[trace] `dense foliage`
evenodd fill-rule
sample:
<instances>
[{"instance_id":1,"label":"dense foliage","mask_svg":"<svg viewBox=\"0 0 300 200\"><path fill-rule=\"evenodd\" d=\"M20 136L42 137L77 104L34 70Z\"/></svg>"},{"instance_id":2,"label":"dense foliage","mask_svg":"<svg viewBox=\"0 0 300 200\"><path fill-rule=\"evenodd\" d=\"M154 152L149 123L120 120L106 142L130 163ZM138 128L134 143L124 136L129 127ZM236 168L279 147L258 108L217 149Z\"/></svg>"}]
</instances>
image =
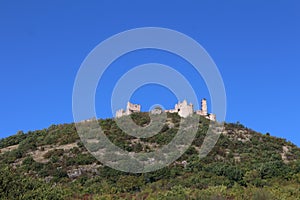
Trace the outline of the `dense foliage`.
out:
<instances>
[{"instance_id":1,"label":"dense foliage","mask_svg":"<svg viewBox=\"0 0 300 200\"><path fill-rule=\"evenodd\" d=\"M206 158L199 159L198 150L203 142L210 121L201 117L197 134L191 147L175 162L169 166L154 172L139 174L134 174L117 171L102 165L85 148L77 134L74 124L53 125L46 129L24 133L20 130L16 135L0 140L0 199L6 199L292 199L300 199L300 149L291 143L283 139L273 137L269 134L263 135L245 127L239 123L225 124L225 129L214 148ZM115 144L128 151L141 152L148 152L167 144L175 136L179 126L180 118L177 114L168 113L168 123L161 129L160 133L152 137L138 140L122 131L112 119L98 120L100 125L110 140ZM151 122L148 113L135 113L130 116L139 126L146 126Z\"/></svg>"}]
</instances>

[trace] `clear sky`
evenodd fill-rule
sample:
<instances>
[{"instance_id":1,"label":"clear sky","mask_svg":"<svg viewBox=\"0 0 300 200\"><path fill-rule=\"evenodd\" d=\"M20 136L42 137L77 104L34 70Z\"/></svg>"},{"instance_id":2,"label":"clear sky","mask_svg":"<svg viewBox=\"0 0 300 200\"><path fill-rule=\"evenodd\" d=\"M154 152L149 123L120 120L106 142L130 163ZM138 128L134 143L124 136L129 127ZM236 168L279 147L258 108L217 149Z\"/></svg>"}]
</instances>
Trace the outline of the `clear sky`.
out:
<instances>
[{"instance_id":1,"label":"clear sky","mask_svg":"<svg viewBox=\"0 0 300 200\"><path fill-rule=\"evenodd\" d=\"M182 32L198 41L207 51L216 63L224 80L227 94L227 122L242 122L245 126L264 133L269 132L274 136L282 137L300 146L299 106L300 98L299 90L300 80L300 2L296 0L259 0L243 1L239 0L223 1L155 1L16 1L0 0L0 87L1 91L0 106L0 136L4 137L15 133L19 130L26 131L46 128L52 124L67 123L72 122L72 90L77 71L87 54L100 42L115 34L129 29L149 26L170 28ZM96 98L98 108L101 103L107 105L106 109L97 109L97 115L101 118L111 117L110 102L111 91L115 82L127 70L137 65L150 62L156 62L166 64L177 69L199 87L198 97L210 97L202 80L194 81L192 72L184 60L164 52L150 50L129 54L120 58L110 67L103 80L106 86L98 88ZM162 104L167 108L172 108L177 101L169 90L155 85L148 85L136 91L132 98L133 102L140 103L145 111L155 102Z\"/></svg>"}]
</instances>

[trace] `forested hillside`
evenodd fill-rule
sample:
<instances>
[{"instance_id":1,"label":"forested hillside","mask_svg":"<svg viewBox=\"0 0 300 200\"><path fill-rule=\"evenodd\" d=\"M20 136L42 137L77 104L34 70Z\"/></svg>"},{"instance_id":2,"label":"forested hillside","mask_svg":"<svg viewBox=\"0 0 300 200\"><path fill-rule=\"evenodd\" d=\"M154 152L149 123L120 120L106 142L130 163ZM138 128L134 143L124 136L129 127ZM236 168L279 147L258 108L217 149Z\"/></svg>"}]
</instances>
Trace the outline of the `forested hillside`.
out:
<instances>
[{"instance_id":1,"label":"forested hillside","mask_svg":"<svg viewBox=\"0 0 300 200\"><path fill-rule=\"evenodd\" d=\"M245 127L239 123L225 123L225 128L213 150L205 158L199 159L198 150L202 143L209 125L209 121L201 117L197 134L192 146L175 162L167 167L153 172L138 174L121 172L104 166L98 161L86 150L77 133L74 124L53 125L48 128L24 133L20 131L15 135L0 140L0 199L6 199L265 199L300 199L300 149L284 139L273 137L268 134L262 134ZM177 114L168 113L168 122L157 135L146 139L137 139L123 132L118 127L113 119L97 120L107 136L113 143L127 151L140 152L149 152L166 144L175 136L179 126L180 118ZM135 113L130 116L138 125L147 125L150 119L147 113Z\"/></svg>"}]
</instances>

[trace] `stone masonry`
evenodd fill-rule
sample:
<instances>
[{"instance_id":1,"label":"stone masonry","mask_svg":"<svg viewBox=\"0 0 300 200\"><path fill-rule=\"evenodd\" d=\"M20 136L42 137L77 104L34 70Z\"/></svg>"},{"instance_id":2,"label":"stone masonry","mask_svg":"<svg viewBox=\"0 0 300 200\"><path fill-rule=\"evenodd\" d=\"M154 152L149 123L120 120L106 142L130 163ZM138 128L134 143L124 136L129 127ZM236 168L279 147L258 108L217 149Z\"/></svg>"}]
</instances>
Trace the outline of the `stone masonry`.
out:
<instances>
[{"instance_id":1,"label":"stone masonry","mask_svg":"<svg viewBox=\"0 0 300 200\"><path fill-rule=\"evenodd\" d=\"M127 107L125 111L123 109L117 110L116 115L117 118L124 116L129 115L135 112L140 112L141 110L141 105L137 104L133 104L129 102L127 102Z\"/></svg>"}]
</instances>

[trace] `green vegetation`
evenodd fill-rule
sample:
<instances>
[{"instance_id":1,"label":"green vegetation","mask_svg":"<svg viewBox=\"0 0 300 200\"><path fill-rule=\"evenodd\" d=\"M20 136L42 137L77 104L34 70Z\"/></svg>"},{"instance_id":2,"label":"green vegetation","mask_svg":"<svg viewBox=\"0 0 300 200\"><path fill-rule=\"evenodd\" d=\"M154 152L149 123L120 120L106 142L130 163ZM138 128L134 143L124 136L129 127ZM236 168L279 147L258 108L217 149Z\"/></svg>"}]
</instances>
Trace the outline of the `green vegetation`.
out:
<instances>
[{"instance_id":1,"label":"green vegetation","mask_svg":"<svg viewBox=\"0 0 300 200\"><path fill-rule=\"evenodd\" d=\"M16 135L0 140L0 199L173 199L252 199L256 200L265 199L300 199L300 149L284 139L272 137L269 133L265 135L256 132L238 123L226 124L224 133L220 137L216 145L206 158L200 159L197 151L203 142L209 123L208 119L201 118L197 135L191 147L175 162L169 166L154 172L139 174L132 174L118 171L104 166L89 153L80 141L74 124L53 125L46 129L24 133L20 130ZM180 118L177 114L168 113L169 123L164 126L158 135L148 138L139 140L123 132L112 119L99 120L100 125L109 139L115 144L128 151L139 152L150 152L168 143L175 136L179 126ZM135 113L130 116L138 125L146 126L151 122L147 113ZM97 135L87 122L86 126L91 130L91 134ZM96 152L99 147L91 145L91 149ZM14 145L18 145L11 149L7 148Z\"/></svg>"}]
</instances>

